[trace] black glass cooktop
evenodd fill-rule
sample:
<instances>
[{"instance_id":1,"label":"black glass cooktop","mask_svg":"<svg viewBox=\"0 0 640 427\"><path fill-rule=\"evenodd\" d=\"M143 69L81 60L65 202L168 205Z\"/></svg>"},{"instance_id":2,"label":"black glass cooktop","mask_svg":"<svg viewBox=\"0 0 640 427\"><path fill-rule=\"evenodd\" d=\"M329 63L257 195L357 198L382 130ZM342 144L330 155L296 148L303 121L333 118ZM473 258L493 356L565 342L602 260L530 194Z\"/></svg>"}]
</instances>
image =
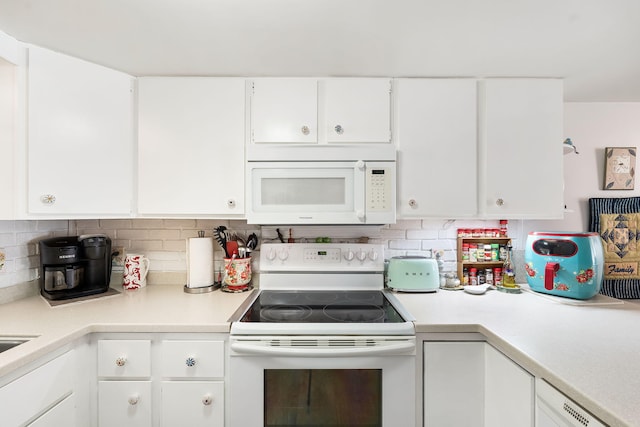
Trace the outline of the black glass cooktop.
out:
<instances>
[{"instance_id":1,"label":"black glass cooktop","mask_svg":"<svg viewBox=\"0 0 640 427\"><path fill-rule=\"evenodd\" d=\"M382 291L309 291L281 290L267 290L261 292L255 301L240 320L240 322L300 323L401 323L405 321L386 297Z\"/></svg>"}]
</instances>

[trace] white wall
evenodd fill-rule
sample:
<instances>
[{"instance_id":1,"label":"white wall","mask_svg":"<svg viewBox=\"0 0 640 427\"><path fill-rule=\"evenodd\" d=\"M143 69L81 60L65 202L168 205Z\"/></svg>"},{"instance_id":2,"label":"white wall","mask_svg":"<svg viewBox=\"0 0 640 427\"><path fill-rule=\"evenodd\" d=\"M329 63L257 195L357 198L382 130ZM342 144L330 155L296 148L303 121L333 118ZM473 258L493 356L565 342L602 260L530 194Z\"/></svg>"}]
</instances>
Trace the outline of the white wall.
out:
<instances>
[{"instance_id":1,"label":"white wall","mask_svg":"<svg viewBox=\"0 0 640 427\"><path fill-rule=\"evenodd\" d=\"M604 147L640 147L640 103L565 103L564 116L564 129L565 137L570 137L580 154L568 154L564 156L564 168L565 202L569 211L563 220L553 221L524 221L523 232L552 230L575 231L588 231L589 223L588 199L594 197L640 197L640 178L636 179L635 190L603 190L604 172ZM540 171L544 174L544 165L540 165ZM640 165L639 158L636 168Z\"/></svg>"}]
</instances>

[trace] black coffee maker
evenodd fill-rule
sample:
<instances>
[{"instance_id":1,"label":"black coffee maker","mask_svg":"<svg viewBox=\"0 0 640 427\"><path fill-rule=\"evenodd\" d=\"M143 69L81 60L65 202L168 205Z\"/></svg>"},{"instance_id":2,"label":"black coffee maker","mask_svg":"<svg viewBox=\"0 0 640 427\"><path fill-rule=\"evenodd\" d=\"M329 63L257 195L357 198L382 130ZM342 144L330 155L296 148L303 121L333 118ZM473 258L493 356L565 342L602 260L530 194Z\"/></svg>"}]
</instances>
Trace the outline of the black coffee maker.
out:
<instances>
[{"instance_id":1,"label":"black coffee maker","mask_svg":"<svg viewBox=\"0 0 640 427\"><path fill-rule=\"evenodd\" d=\"M41 293L45 298L53 300L61 300L102 293L108 291L111 273L111 239L104 235L82 235L50 238L39 241L40 257L40 279Z\"/></svg>"}]
</instances>

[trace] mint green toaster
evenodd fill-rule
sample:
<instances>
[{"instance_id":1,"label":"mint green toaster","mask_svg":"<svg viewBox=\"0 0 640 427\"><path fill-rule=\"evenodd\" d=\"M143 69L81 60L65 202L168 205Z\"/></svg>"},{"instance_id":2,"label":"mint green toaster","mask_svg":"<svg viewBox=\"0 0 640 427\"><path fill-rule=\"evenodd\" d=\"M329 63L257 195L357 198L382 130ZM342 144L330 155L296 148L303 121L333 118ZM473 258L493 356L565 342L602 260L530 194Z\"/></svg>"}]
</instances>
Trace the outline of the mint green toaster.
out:
<instances>
[{"instance_id":1,"label":"mint green toaster","mask_svg":"<svg viewBox=\"0 0 640 427\"><path fill-rule=\"evenodd\" d=\"M399 292L434 292L438 290L440 285L438 266L436 260L420 256L398 256L390 259L387 272L387 287L392 290Z\"/></svg>"}]
</instances>

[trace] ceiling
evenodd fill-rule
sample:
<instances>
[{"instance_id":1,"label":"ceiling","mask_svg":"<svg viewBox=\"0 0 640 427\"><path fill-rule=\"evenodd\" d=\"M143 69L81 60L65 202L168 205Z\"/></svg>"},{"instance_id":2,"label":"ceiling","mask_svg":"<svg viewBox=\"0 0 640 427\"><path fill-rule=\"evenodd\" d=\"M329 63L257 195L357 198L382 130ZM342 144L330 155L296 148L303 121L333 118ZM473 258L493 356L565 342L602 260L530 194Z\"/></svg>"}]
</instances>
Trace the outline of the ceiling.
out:
<instances>
[{"instance_id":1,"label":"ceiling","mask_svg":"<svg viewBox=\"0 0 640 427\"><path fill-rule=\"evenodd\" d=\"M133 75L296 76L488 77L492 76L561 77L565 79L565 101L640 101L640 1L636 0L0 0L0 30L22 41L35 44L127 72Z\"/></svg>"}]
</instances>

